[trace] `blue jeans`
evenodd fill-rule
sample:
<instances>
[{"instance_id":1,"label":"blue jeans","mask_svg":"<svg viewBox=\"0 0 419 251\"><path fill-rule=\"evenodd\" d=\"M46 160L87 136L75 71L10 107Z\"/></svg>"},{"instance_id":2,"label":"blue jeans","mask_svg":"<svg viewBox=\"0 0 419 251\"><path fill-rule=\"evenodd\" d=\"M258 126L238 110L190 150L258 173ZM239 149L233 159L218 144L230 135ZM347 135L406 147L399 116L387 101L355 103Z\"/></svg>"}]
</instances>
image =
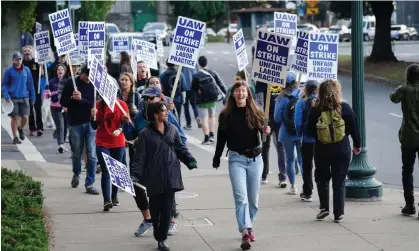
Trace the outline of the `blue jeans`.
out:
<instances>
[{"instance_id":1,"label":"blue jeans","mask_svg":"<svg viewBox=\"0 0 419 251\"><path fill-rule=\"evenodd\" d=\"M120 162L126 165L125 156L125 147L113 148L107 148L99 146L96 146L97 157L100 165L102 169L101 186L104 202L108 202L111 201L111 195L113 199L117 199L118 187L112 185L112 195L111 193L111 181L110 176L103 157L102 152L110 156Z\"/></svg>"},{"instance_id":2,"label":"blue jeans","mask_svg":"<svg viewBox=\"0 0 419 251\"><path fill-rule=\"evenodd\" d=\"M295 141L287 140L282 142L284 148L286 160L286 169L289 181L291 185L295 185L295 149L297 153L297 163L298 161L300 168L301 166L301 173L303 173L302 166L301 144L300 140Z\"/></svg>"},{"instance_id":3,"label":"blue jeans","mask_svg":"<svg viewBox=\"0 0 419 251\"><path fill-rule=\"evenodd\" d=\"M96 168L97 158L96 160L95 141L96 131L91 127L90 122L81 125L69 126L69 135L71 143L72 157L71 155L72 161L73 173L78 176L79 176L82 170L82 158L83 148L86 147L86 152L88 160L86 167L86 174L85 187L89 187L93 185L95 181Z\"/></svg>"},{"instance_id":4,"label":"blue jeans","mask_svg":"<svg viewBox=\"0 0 419 251\"><path fill-rule=\"evenodd\" d=\"M228 160L229 166L229 171L235 203L236 211L236 217L240 233L248 228L252 228L252 223L256 216L258 209L259 192L260 188L263 169L263 161L261 155L258 156L254 159L241 155L234 151L230 151Z\"/></svg>"}]
</instances>

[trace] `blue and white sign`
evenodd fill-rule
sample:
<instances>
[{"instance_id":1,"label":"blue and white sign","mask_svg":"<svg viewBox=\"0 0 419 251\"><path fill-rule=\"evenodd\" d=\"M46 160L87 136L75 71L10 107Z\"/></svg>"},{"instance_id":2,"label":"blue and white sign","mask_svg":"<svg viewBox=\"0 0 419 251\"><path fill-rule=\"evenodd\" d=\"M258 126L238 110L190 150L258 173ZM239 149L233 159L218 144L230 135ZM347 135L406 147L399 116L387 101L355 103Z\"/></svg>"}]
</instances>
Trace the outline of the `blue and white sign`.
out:
<instances>
[{"instance_id":1,"label":"blue and white sign","mask_svg":"<svg viewBox=\"0 0 419 251\"><path fill-rule=\"evenodd\" d=\"M69 3L69 8L72 9L76 10L77 9L81 8L81 0L70 0Z\"/></svg>"},{"instance_id":2,"label":"blue and white sign","mask_svg":"<svg viewBox=\"0 0 419 251\"><path fill-rule=\"evenodd\" d=\"M337 80L338 68L338 56L339 38L339 34L329 34L323 33L317 32L319 33L311 33L309 36L309 44L308 48L309 50L307 68L308 75L308 79L323 81L322 80L330 79Z\"/></svg>"},{"instance_id":3,"label":"blue and white sign","mask_svg":"<svg viewBox=\"0 0 419 251\"><path fill-rule=\"evenodd\" d=\"M79 21L78 25L79 31L79 45L78 43L79 56L80 60L84 62L88 59L88 48L89 44L88 35L88 22L84 21Z\"/></svg>"},{"instance_id":4,"label":"blue and white sign","mask_svg":"<svg viewBox=\"0 0 419 251\"><path fill-rule=\"evenodd\" d=\"M297 41L295 49L294 57L292 57L292 62L290 66L291 70L293 70L299 72L303 74L307 74L307 62L308 50L308 46L309 32L299 31L297 33Z\"/></svg>"},{"instance_id":5,"label":"blue and white sign","mask_svg":"<svg viewBox=\"0 0 419 251\"><path fill-rule=\"evenodd\" d=\"M252 77L255 81L259 81L268 84L281 85L279 86L285 87L285 83L288 61L289 50L292 43L292 37L284 36L273 32L269 32L263 29L259 29L257 32L257 40L255 53L253 63L253 68Z\"/></svg>"},{"instance_id":6,"label":"blue and white sign","mask_svg":"<svg viewBox=\"0 0 419 251\"><path fill-rule=\"evenodd\" d=\"M80 59L79 49L79 35L78 33L74 33L74 37L77 45L77 49L73 51L69 54L72 65L81 65L84 61Z\"/></svg>"},{"instance_id":7,"label":"blue and white sign","mask_svg":"<svg viewBox=\"0 0 419 251\"><path fill-rule=\"evenodd\" d=\"M42 24L38 22L36 22L35 29L36 33L43 31L42 30Z\"/></svg>"},{"instance_id":8,"label":"blue and white sign","mask_svg":"<svg viewBox=\"0 0 419 251\"><path fill-rule=\"evenodd\" d=\"M119 88L108 74L104 67L96 57L93 58L89 74L89 80L94 86L102 98L111 110L113 113L116 100L117 93Z\"/></svg>"},{"instance_id":9,"label":"blue and white sign","mask_svg":"<svg viewBox=\"0 0 419 251\"><path fill-rule=\"evenodd\" d=\"M73 33L69 11L68 9L65 9L48 15L51 24L54 40L54 42L58 56L67 54L76 49L76 44Z\"/></svg>"},{"instance_id":10,"label":"blue and white sign","mask_svg":"<svg viewBox=\"0 0 419 251\"><path fill-rule=\"evenodd\" d=\"M171 45L168 61L170 63L190 68L195 69L196 62L198 57L198 54L206 28L206 24L203 22L188 18L180 16L179 15L178 19L175 33L172 46Z\"/></svg>"},{"instance_id":11,"label":"blue and white sign","mask_svg":"<svg viewBox=\"0 0 419 251\"><path fill-rule=\"evenodd\" d=\"M114 51L118 54L124 51L129 52L130 48L129 47L129 37L127 36L113 36L112 39L113 51Z\"/></svg>"},{"instance_id":12,"label":"blue and white sign","mask_svg":"<svg viewBox=\"0 0 419 251\"><path fill-rule=\"evenodd\" d=\"M49 34L49 31L42 31L34 34L36 52L37 54L38 63L45 63L49 61L52 61L52 56L50 52L51 46Z\"/></svg>"},{"instance_id":13,"label":"blue and white sign","mask_svg":"<svg viewBox=\"0 0 419 251\"><path fill-rule=\"evenodd\" d=\"M136 195L135 192L132 181L129 174L128 169L125 165L113 158L105 153L102 152L102 156L103 156L106 167L108 169L111 180L111 183L121 189L134 196Z\"/></svg>"},{"instance_id":14,"label":"blue and white sign","mask_svg":"<svg viewBox=\"0 0 419 251\"><path fill-rule=\"evenodd\" d=\"M163 58L164 54L164 50L163 43L161 35L161 31L160 30L156 30L156 39L157 51L157 55L159 58Z\"/></svg>"},{"instance_id":15,"label":"blue and white sign","mask_svg":"<svg viewBox=\"0 0 419 251\"><path fill-rule=\"evenodd\" d=\"M90 68L91 63L94 57L98 59L100 63L104 65L105 61L105 22L89 22L88 25L88 67Z\"/></svg>"},{"instance_id":16,"label":"blue and white sign","mask_svg":"<svg viewBox=\"0 0 419 251\"><path fill-rule=\"evenodd\" d=\"M241 29L233 35L234 46L237 60L238 64L239 71L242 71L248 64L249 63L247 54L245 42L242 29Z\"/></svg>"},{"instance_id":17,"label":"blue and white sign","mask_svg":"<svg viewBox=\"0 0 419 251\"><path fill-rule=\"evenodd\" d=\"M274 14L274 27L275 33L282 34L280 35L296 36L297 30L297 15L288 13L276 12Z\"/></svg>"},{"instance_id":18,"label":"blue and white sign","mask_svg":"<svg viewBox=\"0 0 419 251\"><path fill-rule=\"evenodd\" d=\"M146 65L148 65L150 68L158 70L157 59L156 51L155 49L155 45L156 44L145 41L136 39L133 39L132 46L136 56L137 62L140 61L144 61Z\"/></svg>"}]
</instances>

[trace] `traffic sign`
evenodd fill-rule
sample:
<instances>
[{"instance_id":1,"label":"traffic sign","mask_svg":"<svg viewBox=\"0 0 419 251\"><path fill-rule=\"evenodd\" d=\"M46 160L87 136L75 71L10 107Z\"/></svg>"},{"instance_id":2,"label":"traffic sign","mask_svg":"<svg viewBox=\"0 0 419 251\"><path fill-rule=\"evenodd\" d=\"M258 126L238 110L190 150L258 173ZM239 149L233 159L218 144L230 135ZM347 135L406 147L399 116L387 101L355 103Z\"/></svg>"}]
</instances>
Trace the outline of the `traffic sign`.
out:
<instances>
[{"instance_id":1,"label":"traffic sign","mask_svg":"<svg viewBox=\"0 0 419 251\"><path fill-rule=\"evenodd\" d=\"M306 14L309 15L318 15L319 13L319 9L317 8L307 8L306 10Z\"/></svg>"},{"instance_id":2,"label":"traffic sign","mask_svg":"<svg viewBox=\"0 0 419 251\"><path fill-rule=\"evenodd\" d=\"M312 1L306 1L307 5L312 8L316 7L316 6L319 1L320 0L316 0Z\"/></svg>"}]
</instances>

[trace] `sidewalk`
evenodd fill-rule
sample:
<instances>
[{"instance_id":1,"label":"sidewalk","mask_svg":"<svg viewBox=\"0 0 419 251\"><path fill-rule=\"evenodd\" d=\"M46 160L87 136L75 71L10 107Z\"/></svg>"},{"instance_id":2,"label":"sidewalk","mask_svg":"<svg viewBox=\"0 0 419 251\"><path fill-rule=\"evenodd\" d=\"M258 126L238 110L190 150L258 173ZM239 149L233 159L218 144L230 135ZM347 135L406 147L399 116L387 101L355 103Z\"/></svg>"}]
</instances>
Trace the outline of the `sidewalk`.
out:
<instances>
[{"instance_id":1,"label":"sidewalk","mask_svg":"<svg viewBox=\"0 0 419 251\"><path fill-rule=\"evenodd\" d=\"M318 210L318 195L314 194L312 203L300 202L296 196L285 195L285 190L274 188L274 183L262 187L260 197L260 210L254 225L257 240L252 246L252 250L327 251L331 250L348 251L376 251L380 250L409 251L416 250L419 246L419 222L417 217L402 217L399 212L404 203L402 191L398 190L385 189L383 201L366 203L346 202L345 222L339 224L333 223L330 216L323 223L314 220ZM70 181L72 174L70 166L48 163L21 161L4 161L1 166L10 169L24 169L30 175L44 183L44 191L46 211L50 218L49 225L51 233L51 250L62 251L88 251L95 250L108 251L155 250L157 245L150 231L145 237L135 237L133 233L141 222L142 217L130 195L126 193L120 193L121 206L115 207L105 214L102 210L102 196L85 195L82 183L77 189L70 188ZM200 166L200 170L189 171L183 168L185 191L177 194L178 209L182 213L177 221L179 233L168 240L171 250L182 251L204 251L215 250L220 251L239 250L240 240L234 213L234 207L230 182L225 167L215 171L207 163ZM96 187L100 189L100 175L97 175ZM272 182L277 178L273 174L269 176Z\"/></svg>"}]
</instances>

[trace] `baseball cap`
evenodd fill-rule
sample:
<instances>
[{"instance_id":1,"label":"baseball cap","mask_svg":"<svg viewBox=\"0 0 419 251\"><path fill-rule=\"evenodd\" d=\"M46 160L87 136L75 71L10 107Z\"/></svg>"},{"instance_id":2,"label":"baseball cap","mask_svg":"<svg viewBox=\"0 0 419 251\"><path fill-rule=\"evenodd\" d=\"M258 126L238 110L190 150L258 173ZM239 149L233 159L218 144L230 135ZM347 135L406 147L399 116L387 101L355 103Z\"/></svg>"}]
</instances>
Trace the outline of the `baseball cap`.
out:
<instances>
[{"instance_id":1,"label":"baseball cap","mask_svg":"<svg viewBox=\"0 0 419 251\"><path fill-rule=\"evenodd\" d=\"M84 65L81 70L81 72L80 70L81 74L84 74L89 75L90 70L89 69L87 66L88 65Z\"/></svg>"},{"instance_id":2,"label":"baseball cap","mask_svg":"<svg viewBox=\"0 0 419 251\"><path fill-rule=\"evenodd\" d=\"M305 83L305 87L310 89L313 90L317 89L318 87L318 81L316 80L310 80Z\"/></svg>"},{"instance_id":3,"label":"baseball cap","mask_svg":"<svg viewBox=\"0 0 419 251\"><path fill-rule=\"evenodd\" d=\"M143 91L142 96L149 97L157 97L161 96L161 89L159 87L155 86L152 86L147 88Z\"/></svg>"},{"instance_id":4,"label":"baseball cap","mask_svg":"<svg viewBox=\"0 0 419 251\"><path fill-rule=\"evenodd\" d=\"M295 73L291 71L288 71L286 77L286 84L290 84L296 81L297 77Z\"/></svg>"},{"instance_id":5,"label":"baseball cap","mask_svg":"<svg viewBox=\"0 0 419 251\"><path fill-rule=\"evenodd\" d=\"M19 52L14 52L12 55L13 60L18 59L16 58L21 59L23 58L21 53Z\"/></svg>"}]
</instances>

